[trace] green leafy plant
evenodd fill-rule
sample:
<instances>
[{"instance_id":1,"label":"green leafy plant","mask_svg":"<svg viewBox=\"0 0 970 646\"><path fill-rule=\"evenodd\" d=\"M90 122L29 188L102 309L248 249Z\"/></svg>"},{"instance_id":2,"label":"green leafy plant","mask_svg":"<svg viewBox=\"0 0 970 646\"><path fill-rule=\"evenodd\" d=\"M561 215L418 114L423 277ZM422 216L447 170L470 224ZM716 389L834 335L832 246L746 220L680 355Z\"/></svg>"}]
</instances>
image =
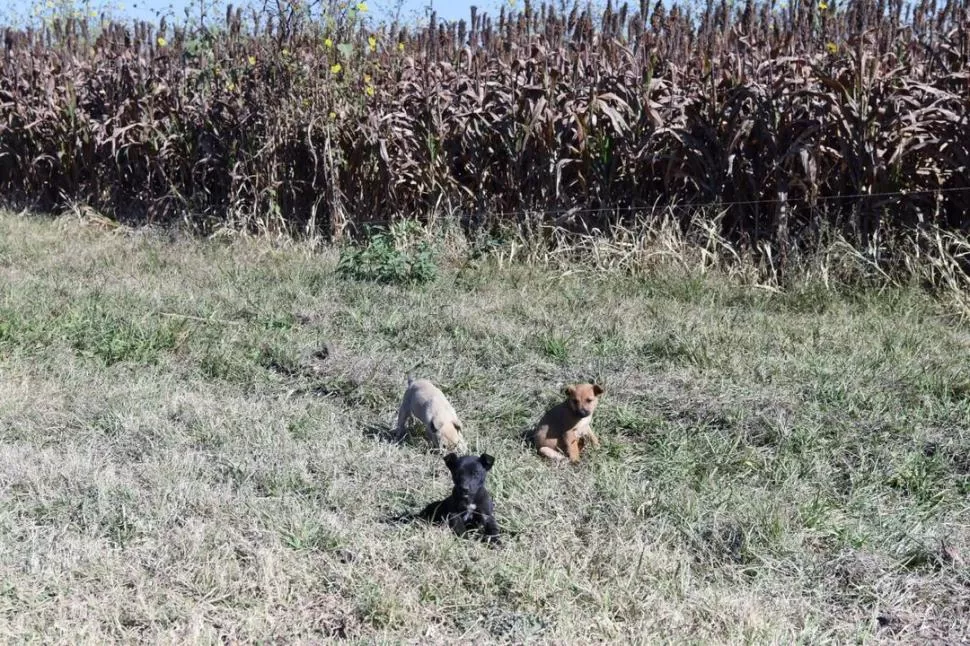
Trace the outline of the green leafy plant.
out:
<instances>
[{"instance_id":1,"label":"green leafy plant","mask_svg":"<svg viewBox=\"0 0 970 646\"><path fill-rule=\"evenodd\" d=\"M337 269L338 275L345 278L394 284L421 284L433 281L438 271L431 246L427 240L418 239L416 234L421 231L420 225L412 221L403 221L386 228L372 228L364 244L347 246L341 251Z\"/></svg>"}]
</instances>

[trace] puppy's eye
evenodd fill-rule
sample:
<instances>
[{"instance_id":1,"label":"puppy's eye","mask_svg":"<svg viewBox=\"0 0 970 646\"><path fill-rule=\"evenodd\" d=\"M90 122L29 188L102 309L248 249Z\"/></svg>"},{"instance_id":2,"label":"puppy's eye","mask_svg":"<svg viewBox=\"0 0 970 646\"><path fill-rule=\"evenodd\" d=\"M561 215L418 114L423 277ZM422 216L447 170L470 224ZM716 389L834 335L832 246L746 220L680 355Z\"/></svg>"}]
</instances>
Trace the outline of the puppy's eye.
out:
<instances>
[{"instance_id":1,"label":"puppy's eye","mask_svg":"<svg viewBox=\"0 0 970 646\"><path fill-rule=\"evenodd\" d=\"M586 401L586 403L591 403L593 402L593 398L587 398Z\"/></svg>"}]
</instances>

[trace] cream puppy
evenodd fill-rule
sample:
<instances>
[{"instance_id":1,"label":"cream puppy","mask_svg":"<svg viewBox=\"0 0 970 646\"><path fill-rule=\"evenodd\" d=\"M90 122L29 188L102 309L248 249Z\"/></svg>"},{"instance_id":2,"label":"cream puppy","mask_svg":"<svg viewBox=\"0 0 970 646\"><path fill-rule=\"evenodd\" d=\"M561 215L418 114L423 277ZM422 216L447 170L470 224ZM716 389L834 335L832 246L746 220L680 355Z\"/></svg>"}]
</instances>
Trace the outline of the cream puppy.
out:
<instances>
[{"instance_id":1,"label":"cream puppy","mask_svg":"<svg viewBox=\"0 0 970 646\"><path fill-rule=\"evenodd\" d=\"M398 414L395 439L396 443L402 441L407 431L406 424L411 417L417 418L424 424L428 440L433 447L464 452L466 447L461 431L462 425L454 409L440 389L428 380L424 379L415 380L408 374L408 384Z\"/></svg>"}]
</instances>

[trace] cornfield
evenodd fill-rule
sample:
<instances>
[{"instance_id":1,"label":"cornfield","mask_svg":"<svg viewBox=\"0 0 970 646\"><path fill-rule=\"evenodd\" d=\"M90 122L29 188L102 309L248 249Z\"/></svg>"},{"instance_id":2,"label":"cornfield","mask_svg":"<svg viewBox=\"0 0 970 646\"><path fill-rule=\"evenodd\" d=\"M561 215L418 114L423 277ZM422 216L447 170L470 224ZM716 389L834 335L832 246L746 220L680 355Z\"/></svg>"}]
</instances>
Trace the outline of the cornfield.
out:
<instances>
[{"instance_id":1,"label":"cornfield","mask_svg":"<svg viewBox=\"0 0 970 646\"><path fill-rule=\"evenodd\" d=\"M590 230L629 218L717 208L720 236L749 245L807 245L822 228L834 228L863 243L878 233L928 225L966 232L970 217L970 0L905 4L900 0L798 0L743 3L707 0L706 6L609 4L600 12L575 4L541 4L490 16L472 9L467 22L369 23L344 4L332 2L312 17L294 0L271 15L229 7L218 27L67 20L28 30L6 28L0 70L0 192L7 202L48 210L79 202L128 222L185 222L205 232L221 227L337 238L366 224L458 212L467 227L523 222L527 217L575 230Z\"/></svg>"}]
</instances>

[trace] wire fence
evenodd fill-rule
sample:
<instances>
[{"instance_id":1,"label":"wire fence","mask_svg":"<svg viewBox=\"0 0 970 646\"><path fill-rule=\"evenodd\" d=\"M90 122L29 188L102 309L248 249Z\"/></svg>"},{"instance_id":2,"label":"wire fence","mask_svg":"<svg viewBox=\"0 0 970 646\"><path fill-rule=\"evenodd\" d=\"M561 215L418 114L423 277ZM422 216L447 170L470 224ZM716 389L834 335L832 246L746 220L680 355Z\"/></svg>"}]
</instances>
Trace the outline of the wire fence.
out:
<instances>
[{"instance_id":1,"label":"wire fence","mask_svg":"<svg viewBox=\"0 0 970 646\"><path fill-rule=\"evenodd\" d=\"M938 197L955 194L970 193L970 186L933 189L815 196L806 195L790 197L753 200L661 203L638 205L625 205L594 207L584 207L578 206L553 209L533 208L498 211L478 208L477 212L489 218L502 219L522 219L536 216L541 222L545 220L558 220L586 215L599 215L649 213L696 212L725 211L732 208L753 207L807 206L811 208L824 207L832 203L867 200L902 200L918 197ZM369 220L358 222L347 222L351 227L376 227L387 226L402 219L392 219ZM964 226L970 226L970 203L968 203Z\"/></svg>"}]
</instances>

